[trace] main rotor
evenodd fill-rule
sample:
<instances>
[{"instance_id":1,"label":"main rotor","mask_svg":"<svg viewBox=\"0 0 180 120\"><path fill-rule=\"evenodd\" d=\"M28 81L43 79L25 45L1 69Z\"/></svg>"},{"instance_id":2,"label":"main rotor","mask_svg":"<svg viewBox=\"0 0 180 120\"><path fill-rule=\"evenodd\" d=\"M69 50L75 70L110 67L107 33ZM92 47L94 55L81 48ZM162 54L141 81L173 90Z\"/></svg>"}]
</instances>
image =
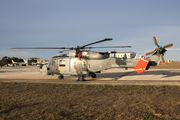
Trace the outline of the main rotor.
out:
<instances>
[{"instance_id":1,"label":"main rotor","mask_svg":"<svg viewBox=\"0 0 180 120\"><path fill-rule=\"evenodd\" d=\"M112 46L98 47L86 47L88 46L103 42L108 41L114 40L111 38L106 38L102 40L101 40L88 44L82 46L70 47L25 47L11 48L8 49L66 49L58 52L60 53L71 50L75 50L76 52L76 56L77 54L77 53L81 51L83 49L87 49L102 48L128 48L132 46Z\"/></svg>"}]
</instances>

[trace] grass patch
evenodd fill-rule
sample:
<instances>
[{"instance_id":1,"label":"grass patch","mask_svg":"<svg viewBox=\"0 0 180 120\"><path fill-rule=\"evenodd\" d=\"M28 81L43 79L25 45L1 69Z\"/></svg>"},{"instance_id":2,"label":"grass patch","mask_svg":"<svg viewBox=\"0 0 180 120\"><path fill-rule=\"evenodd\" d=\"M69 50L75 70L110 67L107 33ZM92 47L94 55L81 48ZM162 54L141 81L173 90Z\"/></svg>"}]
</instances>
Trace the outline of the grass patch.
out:
<instances>
[{"instance_id":1,"label":"grass patch","mask_svg":"<svg viewBox=\"0 0 180 120\"><path fill-rule=\"evenodd\" d=\"M180 87L178 86L158 86L142 85L90 85L74 84L54 84L38 83L25 83L9 82L11 83L0 82L0 85L23 85L27 87L39 87L41 86L49 88L64 88L68 89L79 88L89 88L93 89L106 90L116 89L121 90L128 90L132 89L141 90L147 90L145 91L154 90L152 91L160 90L177 89L179 89L180 91Z\"/></svg>"},{"instance_id":2,"label":"grass patch","mask_svg":"<svg viewBox=\"0 0 180 120\"><path fill-rule=\"evenodd\" d=\"M5 101L1 103L0 104L0 113L3 113L8 111L12 108L10 103L6 101Z\"/></svg>"},{"instance_id":3,"label":"grass patch","mask_svg":"<svg viewBox=\"0 0 180 120\"><path fill-rule=\"evenodd\" d=\"M179 113L180 109L179 107L180 91L179 86L152 86L142 85L144 86L136 85L115 85L117 86L109 85L88 85L66 84L55 84L33 83L5 83L0 82L0 91L1 95L0 104L0 118L5 119L56 119L115 119L131 119L156 120L167 119L180 118ZM152 110L154 110L163 115L156 117L153 113L152 115Z\"/></svg>"},{"instance_id":4,"label":"grass patch","mask_svg":"<svg viewBox=\"0 0 180 120\"><path fill-rule=\"evenodd\" d=\"M70 106L70 104L66 103L65 102L65 106L69 108Z\"/></svg>"},{"instance_id":5,"label":"grass patch","mask_svg":"<svg viewBox=\"0 0 180 120\"><path fill-rule=\"evenodd\" d=\"M139 113L140 116L144 118L142 119L149 120L162 120L164 119L159 119L153 116L152 114L148 113Z\"/></svg>"}]
</instances>

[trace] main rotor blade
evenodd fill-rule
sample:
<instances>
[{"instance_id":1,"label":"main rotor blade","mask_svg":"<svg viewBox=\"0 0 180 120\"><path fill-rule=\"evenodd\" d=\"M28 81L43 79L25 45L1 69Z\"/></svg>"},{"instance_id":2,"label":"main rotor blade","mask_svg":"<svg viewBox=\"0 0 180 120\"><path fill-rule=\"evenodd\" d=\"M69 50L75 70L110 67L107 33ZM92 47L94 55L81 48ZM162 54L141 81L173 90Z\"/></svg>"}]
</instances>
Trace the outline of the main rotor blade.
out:
<instances>
[{"instance_id":1,"label":"main rotor blade","mask_svg":"<svg viewBox=\"0 0 180 120\"><path fill-rule=\"evenodd\" d=\"M152 54L156 51L154 50L146 53L145 52L145 56Z\"/></svg>"},{"instance_id":2,"label":"main rotor blade","mask_svg":"<svg viewBox=\"0 0 180 120\"><path fill-rule=\"evenodd\" d=\"M88 49L101 48L128 48L132 46L106 46L104 47L84 47L84 49Z\"/></svg>"},{"instance_id":3,"label":"main rotor blade","mask_svg":"<svg viewBox=\"0 0 180 120\"><path fill-rule=\"evenodd\" d=\"M159 47L156 37L157 36L153 36L154 42L157 47Z\"/></svg>"},{"instance_id":4,"label":"main rotor blade","mask_svg":"<svg viewBox=\"0 0 180 120\"><path fill-rule=\"evenodd\" d=\"M166 48L174 46L173 45L173 43L166 45L162 48Z\"/></svg>"},{"instance_id":5,"label":"main rotor blade","mask_svg":"<svg viewBox=\"0 0 180 120\"><path fill-rule=\"evenodd\" d=\"M57 52L60 53L67 51L71 51L71 49L67 50L59 51Z\"/></svg>"},{"instance_id":6,"label":"main rotor blade","mask_svg":"<svg viewBox=\"0 0 180 120\"><path fill-rule=\"evenodd\" d=\"M83 49L87 46L95 44L102 42L114 40L111 38L104 38L106 39L102 40L88 44L81 47Z\"/></svg>"},{"instance_id":7,"label":"main rotor blade","mask_svg":"<svg viewBox=\"0 0 180 120\"><path fill-rule=\"evenodd\" d=\"M8 48L11 49L72 49L74 48L62 47L21 47L23 48L19 47L21 48Z\"/></svg>"}]
</instances>

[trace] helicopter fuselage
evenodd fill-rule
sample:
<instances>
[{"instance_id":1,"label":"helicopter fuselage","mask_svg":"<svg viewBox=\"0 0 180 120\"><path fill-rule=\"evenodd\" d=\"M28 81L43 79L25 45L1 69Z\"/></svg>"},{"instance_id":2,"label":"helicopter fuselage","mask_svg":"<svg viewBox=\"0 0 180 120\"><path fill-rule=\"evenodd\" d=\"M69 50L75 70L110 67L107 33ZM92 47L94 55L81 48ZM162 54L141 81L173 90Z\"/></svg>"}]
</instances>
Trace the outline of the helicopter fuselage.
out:
<instances>
[{"instance_id":1,"label":"helicopter fuselage","mask_svg":"<svg viewBox=\"0 0 180 120\"><path fill-rule=\"evenodd\" d=\"M75 51L73 51L65 55L55 56L52 59L52 60L49 65L43 66L43 73L47 75L59 74L60 75L76 75L76 76L80 74L84 76L89 75L94 75L95 73L99 73L103 70L109 69L112 68L122 68L135 67L135 66L139 61L139 59L133 59L121 58L117 58L109 57L108 53L100 53L92 51L81 51L77 57Z\"/></svg>"},{"instance_id":2,"label":"helicopter fuselage","mask_svg":"<svg viewBox=\"0 0 180 120\"><path fill-rule=\"evenodd\" d=\"M88 44L82 46L70 47L71 48L63 47L39 47L19 48L9 48L12 49L64 49L63 51L59 51L60 53L71 50L75 50L66 54L62 55L53 57L51 62L47 65L43 65L42 70L43 74L49 75L58 74L59 76L58 78L62 79L65 77L62 75L74 75L78 76L78 81L84 81L84 77L87 75L91 75L91 77L95 78L96 76L95 72L99 73L100 71L112 68L119 67L125 67L126 70L129 67L134 67L137 73L141 73L149 69L150 66L156 66L161 62L159 61L165 62L164 58L164 54L167 50L164 48L172 47L173 43L166 45L162 47L159 46L155 36L153 36L154 42L157 47L156 49L145 54L146 55L148 55L153 54L153 55L147 58L137 59L128 59L127 60L126 55L122 58L113 58L109 57L110 52L97 52L86 50L84 49L101 48L128 48L132 46L116 46L96 47L88 47L88 46L99 43L112 40L112 38L108 38Z\"/></svg>"}]
</instances>

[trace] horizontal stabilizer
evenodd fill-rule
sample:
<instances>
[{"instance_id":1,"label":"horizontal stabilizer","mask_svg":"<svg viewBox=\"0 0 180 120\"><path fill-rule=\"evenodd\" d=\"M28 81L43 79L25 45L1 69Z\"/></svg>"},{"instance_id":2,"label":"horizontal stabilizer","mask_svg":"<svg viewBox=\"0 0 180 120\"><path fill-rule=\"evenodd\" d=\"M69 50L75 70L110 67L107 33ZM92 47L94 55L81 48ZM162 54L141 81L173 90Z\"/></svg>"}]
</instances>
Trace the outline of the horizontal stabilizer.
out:
<instances>
[{"instance_id":1,"label":"horizontal stabilizer","mask_svg":"<svg viewBox=\"0 0 180 120\"><path fill-rule=\"evenodd\" d=\"M149 60L144 58L143 60L142 58L134 68L138 74L144 72L145 72L147 66L149 62Z\"/></svg>"}]
</instances>

